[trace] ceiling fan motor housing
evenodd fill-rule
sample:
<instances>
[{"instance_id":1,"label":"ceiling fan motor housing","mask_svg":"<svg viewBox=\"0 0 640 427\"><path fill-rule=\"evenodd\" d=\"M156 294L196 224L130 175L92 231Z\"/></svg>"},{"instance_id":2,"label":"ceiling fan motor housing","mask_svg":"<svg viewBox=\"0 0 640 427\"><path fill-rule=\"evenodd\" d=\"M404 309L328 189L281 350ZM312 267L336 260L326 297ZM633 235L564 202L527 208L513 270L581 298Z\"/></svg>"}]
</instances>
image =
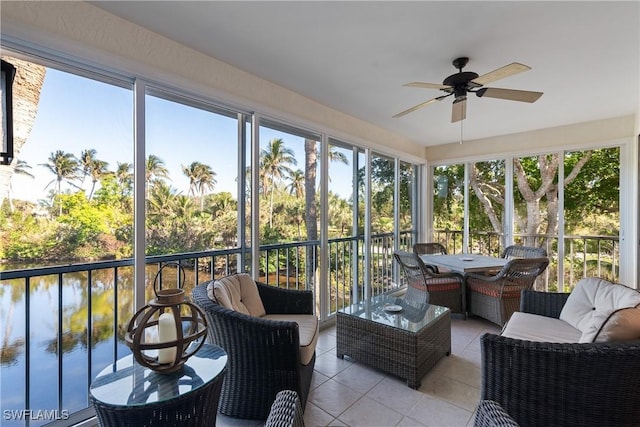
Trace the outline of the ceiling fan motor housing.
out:
<instances>
[{"instance_id":1,"label":"ceiling fan motor housing","mask_svg":"<svg viewBox=\"0 0 640 427\"><path fill-rule=\"evenodd\" d=\"M474 87L480 86L472 82L472 80L480 76L474 72L460 72L455 74L451 75L444 79L443 84L452 87L454 90L447 90L454 93L456 99L462 99L466 98L467 91Z\"/></svg>"}]
</instances>

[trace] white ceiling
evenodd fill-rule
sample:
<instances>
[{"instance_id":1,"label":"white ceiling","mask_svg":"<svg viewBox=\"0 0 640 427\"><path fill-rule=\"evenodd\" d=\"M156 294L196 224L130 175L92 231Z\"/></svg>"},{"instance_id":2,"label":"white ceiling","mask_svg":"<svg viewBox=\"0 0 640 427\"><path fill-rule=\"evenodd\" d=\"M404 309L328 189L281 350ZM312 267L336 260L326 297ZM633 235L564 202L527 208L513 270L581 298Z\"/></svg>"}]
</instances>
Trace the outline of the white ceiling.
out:
<instances>
[{"instance_id":1,"label":"white ceiling","mask_svg":"<svg viewBox=\"0 0 640 427\"><path fill-rule=\"evenodd\" d=\"M469 96L463 139L468 140L639 113L640 104L640 1L497 2L375 1L222 2L216 1L98 1L93 4L169 38L336 109L408 137L426 146L459 141L461 124L450 123L452 97L400 118L391 118L394 114L441 94L438 90L402 87L404 83L415 81L441 83L446 76L457 72L451 63L456 57L467 56L471 59L464 71L474 71L481 75L512 62L519 62L530 66L532 70L492 83L487 86L545 92L535 104Z\"/></svg>"}]
</instances>

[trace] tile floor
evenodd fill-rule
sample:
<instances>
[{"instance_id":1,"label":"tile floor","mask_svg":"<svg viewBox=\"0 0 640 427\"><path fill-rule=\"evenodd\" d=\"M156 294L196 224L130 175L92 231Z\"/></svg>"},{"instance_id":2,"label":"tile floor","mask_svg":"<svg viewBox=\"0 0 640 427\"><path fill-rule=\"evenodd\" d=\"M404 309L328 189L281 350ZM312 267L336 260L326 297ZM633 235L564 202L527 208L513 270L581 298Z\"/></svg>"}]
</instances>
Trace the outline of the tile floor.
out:
<instances>
[{"instance_id":1,"label":"tile floor","mask_svg":"<svg viewBox=\"0 0 640 427\"><path fill-rule=\"evenodd\" d=\"M421 387L417 390L411 389L401 380L347 358L343 360L336 357L335 350L336 343L334 326L322 330L317 347L317 358L310 393L305 412L305 427L330 426L376 427L406 426L453 427L473 426L474 413L480 394L480 336L486 332L499 333L500 327L478 318L463 319L455 314L452 318L452 355L444 358L423 378ZM219 414L217 421L217 426L248 426L255 427L264 426L263 422L230 418Z\"/></svg>"}]
</instances>

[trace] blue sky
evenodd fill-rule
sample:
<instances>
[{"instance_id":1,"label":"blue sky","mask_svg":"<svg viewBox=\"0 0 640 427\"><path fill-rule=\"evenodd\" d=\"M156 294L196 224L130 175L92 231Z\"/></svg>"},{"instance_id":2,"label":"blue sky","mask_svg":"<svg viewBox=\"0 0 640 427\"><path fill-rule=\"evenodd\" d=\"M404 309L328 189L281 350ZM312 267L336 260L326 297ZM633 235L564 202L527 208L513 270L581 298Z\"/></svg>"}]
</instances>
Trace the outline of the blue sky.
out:
<instances>
[{"instance_id":1,"label":"blue sky","mask_svg":"<svg viewBox=\"0 0 640 427\"><path fill-rule=\"evenodd\" d=\"M43 166L51 154L59 149L79 157L83 149L96 149L98 159L107 161L109 170L115 170L118 162L133 163L133 124L132 91L48 68L41 94L37 116L29 138L18 155L18 159L26 161L31 167L29 171L35 178L14 175L12 182L14 198L34 201L45 198L49 190L55 188L55 183L44 189L56 177ZM237 123L234 119L148 95L146 109L147 155L154 154L164 161L169 170L170 184L178 192L188 194L188 180L181 171L181 166L197 161L210 165L217 175L214 192L229 191L235 197L237 192L235 178L237 174ZM261 146L265 146L271 138L283 138L287 147L293 150L298 161L297 168L304 170L304 146L302 138L282 133L263 127L260 132ZM331 167L332 178L329 188L346 198L351 194L350 184L351 166L334 163ZM87 181L83 188L88 189L91 183ZM71 187L63 183L63 189Z\"/></svg>"}]
</instances>

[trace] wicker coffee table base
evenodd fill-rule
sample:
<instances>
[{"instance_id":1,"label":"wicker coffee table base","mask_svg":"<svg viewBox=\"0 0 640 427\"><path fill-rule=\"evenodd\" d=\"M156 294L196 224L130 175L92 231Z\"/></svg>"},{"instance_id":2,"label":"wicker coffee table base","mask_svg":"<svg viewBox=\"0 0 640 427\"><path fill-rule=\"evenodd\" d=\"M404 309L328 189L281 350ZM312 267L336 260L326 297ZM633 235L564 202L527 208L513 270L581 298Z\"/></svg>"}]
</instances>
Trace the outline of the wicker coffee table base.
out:
<instances>
[{"instance_id":1,"label":"wicker coffee table base","mask_svg":"<svg viewBox=\"0 0 640 427\"><path fill-rule=\"evenodd\" d=\"M342 358L348 356L359 362L378 369L406 380L409 387L416 389L420 387L422 377L443 357L450 354L451 348L451 328L450 311L446 313L417 332L408 331L392 327L384 324L343 313L338 311L336 321L337 349L337 357Z\"/></svg>"}]
</instances>

